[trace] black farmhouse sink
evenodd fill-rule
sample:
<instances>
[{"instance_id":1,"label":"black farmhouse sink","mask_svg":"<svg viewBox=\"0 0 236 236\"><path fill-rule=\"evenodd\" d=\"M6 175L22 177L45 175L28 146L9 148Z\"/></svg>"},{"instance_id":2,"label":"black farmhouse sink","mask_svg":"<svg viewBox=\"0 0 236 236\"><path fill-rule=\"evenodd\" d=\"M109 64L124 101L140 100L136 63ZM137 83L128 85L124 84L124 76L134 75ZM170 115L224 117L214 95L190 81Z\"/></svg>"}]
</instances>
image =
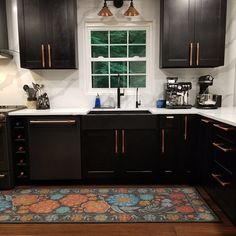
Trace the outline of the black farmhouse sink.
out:
<instances>
[{"instance_id":1,"label":"black farmhouse sink","mask_svg":"<svg viewBox=\"0 0 236 236\"><path fill-rule=\"evenodd\" d=\"M88 114L105 115L137 115L141 114L139 115L146 114L150 114L152 113L148 110L93 110L88 113Z\"/></svg>"}]
</instances>

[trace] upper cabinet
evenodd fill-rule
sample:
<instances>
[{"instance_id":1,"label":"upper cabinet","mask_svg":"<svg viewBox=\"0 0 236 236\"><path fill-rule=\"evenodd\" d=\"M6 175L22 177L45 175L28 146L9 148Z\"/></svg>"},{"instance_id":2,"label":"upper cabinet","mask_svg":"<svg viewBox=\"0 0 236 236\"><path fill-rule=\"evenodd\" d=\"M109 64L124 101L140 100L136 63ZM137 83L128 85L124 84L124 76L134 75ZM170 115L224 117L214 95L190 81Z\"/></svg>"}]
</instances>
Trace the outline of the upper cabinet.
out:
<instances>
[{"instance_id":1,"label":"upper cabinet","mask_svg":"<svg viewBox=\"0 0 236 236\"><path fill-rule=\"evenodd\" d=\"M225 34L226 22L226 0L161 0L161 23L160 58L160 68L186 68L209 67L215 67L224 65Z\"/></svg>"},{"instance_id":2,"label":"upper cabinet","mask_svg":"<svg viewBox=\"0 0 236 236\"><path fill-rule=\"evenodd\" d=\"M39 0L18 0L18 15L19 35L20 51L21 67L31 69L73 69L77 68L77 7L76 0L49 0L45 1Z\"/></svg>"}]
</instances>

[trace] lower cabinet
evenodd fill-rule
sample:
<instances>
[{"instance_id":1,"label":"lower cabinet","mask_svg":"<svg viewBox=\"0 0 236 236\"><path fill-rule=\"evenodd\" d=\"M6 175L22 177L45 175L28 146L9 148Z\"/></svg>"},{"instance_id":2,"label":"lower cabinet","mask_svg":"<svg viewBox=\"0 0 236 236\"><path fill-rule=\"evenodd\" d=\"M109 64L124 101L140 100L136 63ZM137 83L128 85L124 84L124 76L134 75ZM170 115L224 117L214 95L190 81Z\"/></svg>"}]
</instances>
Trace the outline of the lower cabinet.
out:
<instances>
[{"instance_id":1,"label":"lower cabinet","mask_svg":"<svg viewBox=\"0 0 236 236\"><path fill-rule=\"evenodd\" d=\"M125 179L134 178L134 180L141 181L149 179L155 176L158 165L158 146L157 117L153 115L134 116L132 115L115 116L97 115L89 115L82 118L83 129L82 133L83 159L83 174L86 179L95 178L105 179L110 178Z\"/></svg>"},{"instance_id":2,"label":"lower cabinet","mask_svg":"<svg viewBox=\"0 0 236 236\"><path fill-rule=\"evenodd\" d=\"M39 180L63 180L72 179L74 180L81 179L81 166L80 143L80 125L79 118L75 117L58 117L28 117L28 129L29 151L30 181Z\"/></svg>"},{"instance_id":3,"label":"lower cabinet","mask_svg":"<svg viewBox=\"0 0 236 236\"><path fill-rule=\"evenodd\" d=\"M191 183L195 175L195 153L193 150L196 144L197 138L195 134L195 116L189 115L161 115L160 118L160 164L159 168L160 172L161 182L166 183Z\"/></svg>"}]
</instances>

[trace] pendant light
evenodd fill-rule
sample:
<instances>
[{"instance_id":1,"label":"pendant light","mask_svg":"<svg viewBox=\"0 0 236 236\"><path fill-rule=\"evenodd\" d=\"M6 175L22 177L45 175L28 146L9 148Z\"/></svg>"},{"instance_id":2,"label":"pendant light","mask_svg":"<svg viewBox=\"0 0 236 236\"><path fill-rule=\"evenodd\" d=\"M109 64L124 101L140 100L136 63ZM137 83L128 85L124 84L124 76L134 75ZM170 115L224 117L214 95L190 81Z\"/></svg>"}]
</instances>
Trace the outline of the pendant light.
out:
<instances>
[{"instance_id":1,"label":"pendant light","mask_svg":"<svg viewBox=\"0 0 236 236\"><path fill-rule=\"evenodd\" d=\"M123 2L126 1L130 1L130 5L128 9L124 14L126 16L138 16L139 14L139 12L135 9L133 4L133 0L104 0L104 4L103 8L99 11L98 15L101 16L105 17L110 16L112 16L113 15L111 11L109 9L107 5L107 1L113 1L113 5L117 8L121 8L123 6Z\"/></svg>"},{"instance_id":2,"label":"pendant light","mask_svg":"<svg viewBox=\"0 0 236 236\"><path fill-rule=\"evenodd\" d=\"M108 0L105 0L104 2L104 6L103 7L98 14L100 16L105 16L103 17L112 16L113 15L107 6L107 5L106 1Z\"/></svg>"},{"instance_id":3,"label":"pendant light","mask_svg":"<svg viewBox=\"0 0 236 236\"><path fill-rule=\"evenodd\" d=\"M130 5L128 9L124 14L126 16L138 16L139 14L139 12L135 9L133 4L133 0L131 0Z\"/></svg>"}]
</instances>

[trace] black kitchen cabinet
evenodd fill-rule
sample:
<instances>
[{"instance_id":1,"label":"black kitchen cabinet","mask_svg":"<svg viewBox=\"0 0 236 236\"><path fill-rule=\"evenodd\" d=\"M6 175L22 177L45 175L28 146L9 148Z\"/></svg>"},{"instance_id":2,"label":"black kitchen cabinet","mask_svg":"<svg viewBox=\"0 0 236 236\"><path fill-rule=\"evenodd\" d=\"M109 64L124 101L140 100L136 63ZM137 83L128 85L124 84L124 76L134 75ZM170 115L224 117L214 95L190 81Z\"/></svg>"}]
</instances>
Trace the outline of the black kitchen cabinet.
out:
<instances>
[{"instance_id":1,"label":"black kitchen cabinet","mask_svg":"<svg viewBox=\"0 0 236 236\"><path fill-rule=\"evenodd\" d=\"M77 13L76 0L50 0L46 1L34 0L18 0L18 17L19 35L20 51L21 67L31 69L73 69L77 68Z\"/></svg>"},{"instance_id":2,"label":"black kitchen cabinet","mask_svg":"<svg viewBox=\"0 0 236 236\"><path fill-rule=\"evenodd\" d=\"M215 67L224 65L225 32L226 24L226 0L161 0L161 24L160 63L160 68L184 68L207 67Z\"/></svg>"},{"instance_id":3,"label":"black kitchen cabinet","mask_svg":"<svg viewBox=\"0 0 236 236\"><path fill-rule=\"evenodd\" d=\"M29 151L30 179L31 181L50 180L77 180L81 179L81 172L80 127L79 118L71 116L60 117L54 116L56 117L29 117L28 122Z\"/></svg>"},{"instance_id":4,"label":"black kitchen cabinet","mask_svg":"<svg viewBox=\"0 0 236 236\"><path fill-rule=\"evenodd\" d=\"M158 167L158 134L157 129L158 125L156 116L152 115L87 115L82 118L82 135L83 139L82 143L83 169L84 169L83 174L86 179L96 178L105 179L108 177L111 179L132 179L139 181L150 179L155 176L156 171Z\"/></svg>"},{"instance_id":5,"label":"black kitchen cabinet","mask_svg":"<svg viewBox=\"0 0 236 236\"><path fill-rule=\"evenodd\" d=\"M161 181L165 183L191 183L195 175L194 163L195 161L195 153L193 152L193 148L196 144L195 127L194 122L195 118L191 115L161 115L160 118L160 156L160 173Z\"/></svg>"},{"instance_id":6,"label":"black kitchen cabinet","mask_svg":"<svg viewBox=\"0 0 236 236\"><path fill-rule=\"evenodd\" d=\"M206 190L219 205L226 214L230 217L232 221L236 224L236 162L235 158L236 146L236 132L235 127L215 121L212 121L212 133L211 154L209 157L211 163L208 174L208 185L206 186Z\"/></svg>"}]
</instances>

